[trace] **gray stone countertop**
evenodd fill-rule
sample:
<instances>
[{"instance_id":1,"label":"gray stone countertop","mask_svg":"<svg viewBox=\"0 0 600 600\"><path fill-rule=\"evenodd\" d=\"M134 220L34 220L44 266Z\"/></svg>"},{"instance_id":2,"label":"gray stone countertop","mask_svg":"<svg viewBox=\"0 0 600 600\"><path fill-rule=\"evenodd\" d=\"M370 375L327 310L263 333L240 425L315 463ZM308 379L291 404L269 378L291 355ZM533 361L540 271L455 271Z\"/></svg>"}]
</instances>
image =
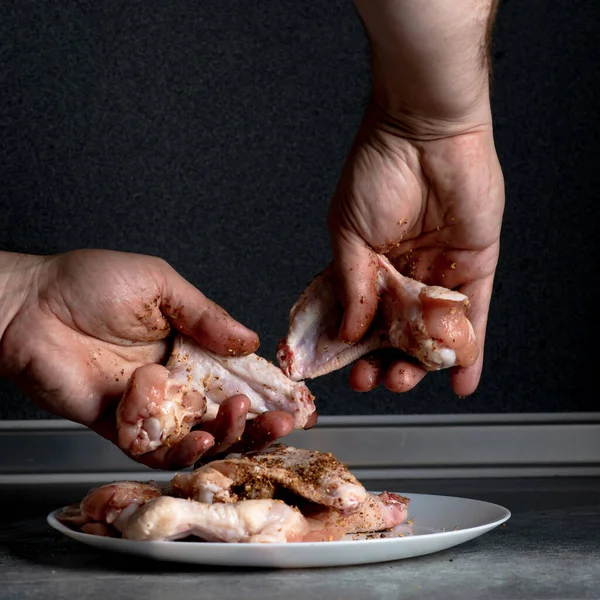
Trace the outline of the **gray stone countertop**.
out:
<instances>
[{"instance_id":1,"label":"gray stone countertop","mask_svg":"<svg viewBox=\"0 0 600 600\"><path fill-rule=\"evenodd\" d=\"M296 570L258 570L230 569L160 562L98 551L63 536L46 525L45 516L51 509L79 500L92 485L63 485L13 486L0 488L2 507L0 522L0 599L73 599L98 598L113 600L140 598L146 600L191 600L197 598L271 600L321 599L325 600L374 599L567 599L600 598L600 478L557 479L429 480L393 482L377 481L364 482L367 488L410 493L426 493L467 497L498 503L510 509L513 515L506 525L476 539L437 554L394 562L355 567Z\"/></svg>"}]
</instances>

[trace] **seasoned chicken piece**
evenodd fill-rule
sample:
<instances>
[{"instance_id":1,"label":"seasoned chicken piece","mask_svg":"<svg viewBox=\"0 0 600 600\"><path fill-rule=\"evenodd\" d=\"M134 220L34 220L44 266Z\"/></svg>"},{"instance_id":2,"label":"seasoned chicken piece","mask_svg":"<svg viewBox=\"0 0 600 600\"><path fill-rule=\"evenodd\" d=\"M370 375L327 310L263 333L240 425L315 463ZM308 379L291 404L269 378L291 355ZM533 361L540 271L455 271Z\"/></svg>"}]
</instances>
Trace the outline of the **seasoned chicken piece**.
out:
<instances>
[{"instance_id":1,"label":"seasoned chicken piece","mask_svg":"<svg viewBox=\"0 0 600 600\"><path fill-rule=\"evenodd\" d=\"M278 500L248 500L230 504L207 504L185 499L164 496L151 501L135 511L129 518L121 530L124 538L135 540L175 540L193 535L205 541L214 542L271 543L300 541L309 530L308 523L299 511Z\"/></svg>"},{"instance_id":2,"label":"seasoned chicken piece","mask_svg":"<svg viewBox=\"0 0 600 600\"><path fill-rule=\"evenodd\" d=\"M429 286L400 274L385 257L378 255L379 269L377 288L380 299L378 313L368 333L356 344L348 344L339 340L337 334L342 318L342 310L335 293L331 265L310 283L291 310L287 336L279 342L277 356L279 364L284 373L294 380L318 377L344 367L373 350L388 347L398 348L416 359L428 370L439 370L457 365L470 367L475 361L479 352L472 325L465 314L469 299L461 293L437 286Z\"/></svg>"},{"instance_id":3,"label":"seasoned chicken piece","mask_svg":"<svg viewBox=\"0 0 600 600\"><path fill-rule=\"evenodd\" d=\"M403 523L407 519L408 499L392 493L374 494L367 492L346 468L329 454L287 447L281 444L266 451L244 455L234 455L191 472L177 474L170 484L145 483L132 481L113 482L90 490L81 503L67 507L56 517L63 523L90 534L141 540L173 540L194 536L206 541L231 542L252 542L333 541L341 539L347 534L382 531ZM275 498L276 494L285 497L286 501Z\"/></svg>"},{"instance_id":4,"label":"seasoned chicken piece","mask_svg":"<svg viewBox=\"0 0 600 600\"><path fill-rule=\"evenodd\" d=\"M240 499L253 498L273 498L276 493L285 490L311 502L334 508L345 513L356 511L368 497L368 493L347 468L330 454L295 448L280 443L260 452L229 456L222 460L214 461L189 473L177 473L172 481L174 493L203 502L234 502Z\"/></svg>"},{"instance_id":5,"label":"seasoned chicken piece","mask_svg":"<svg viewBox=\"0 0 600 600\"><path fill-rule=\"evenodd\" d=\"M252 404L247 418L251 419L265 412L275 410L285 412L293 416L295 428L300 429L306 426L315 409L313 396L305 385L291 380L276 366L255 354L242 357L221 357L196 344L190 339L178 336L166 367L154 364L144 366L135 371L132 380L117 409L118 445L135 456L147 453L165 445L170 446L178 442L189 433L194 425L214 419L221 403L226 399L237 394L245 394Z\"/></svg>"},{"instance_id":6,"label":"seasoned chicken piece","mask_svg":"<svg viewBox=\"0 0 600 600\"><path fill-rule=\"evenodd\" d=\"M344 514L330 507L310 503L303 506L302 511L279 500L263 499L211 504L198 502L194 500L160 495L160 491L151 485L125 481L92 490L85 498L88 509L84 518L79 505L68 506L57 518L62 522L93 535L117 537L121 534L123 538L148 541L173 540L194 536L206 541L223 542L253 542L257 543L315 541L334 541L342 539L346 534L381 531L403 523L407 517L408 499L385 492L379 495L370 494L357 511L351 514ZM99 520L89 520L92 516Z\"/></svg>"},{"instance_id":7,"label":"seasoned chicken piece","mask_svg":"<svg viewBox=\"0 0 600 600\"><path fill-rule=\"evenodd\" d=\"M405 497L387 492L379 494L369 493L366 500L357 511L347 515L342 514L334 509L313 504L306 505L302 509L302 513L307 518L312 531L304 537L304 541L320 541L330 539L339 539L347 534L381 531L392 528L405 522L408 515L409 500Z\"/></svg>"}]
</instances>

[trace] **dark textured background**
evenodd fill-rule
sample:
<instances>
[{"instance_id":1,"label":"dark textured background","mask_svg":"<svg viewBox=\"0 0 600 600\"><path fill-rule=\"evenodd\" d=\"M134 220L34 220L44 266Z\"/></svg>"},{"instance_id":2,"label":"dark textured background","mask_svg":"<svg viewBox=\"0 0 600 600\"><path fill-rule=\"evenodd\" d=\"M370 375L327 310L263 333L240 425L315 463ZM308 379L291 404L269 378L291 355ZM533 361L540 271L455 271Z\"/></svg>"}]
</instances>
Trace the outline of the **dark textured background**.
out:
<instances>
[{"instance_id":1,"label":"dark textured background","mask_svg":"<svg viewBox=\"0 0 600 600\"><path fill-rule=\"evenodd\" d=\"M261 335L261 354L273 359L276 342L286 329L288 309L313 275L331 258L325 222L327 205L370 89L365 39L349 0L268 1L226 0L219 2L136 0L102 1L0 0L0 249L33 253L53 253L79 247L100 247L160 255L212 298ZM495 36L493 101L497 144L506 179L507 198L502 250L490 320L484 376L478 393L462 400L451 393L445 372L431 375L413 392L399 397L382 389L362 396L351 391L342 372L311 383L323 414L577 411L597 409L595 345L598 339L598 209L600 182L598 100L600 54L598 46L600 3L588 2L501 1ZM47 417L8 386L0 387L0 418Z\"/></svg>"}]
</instances>

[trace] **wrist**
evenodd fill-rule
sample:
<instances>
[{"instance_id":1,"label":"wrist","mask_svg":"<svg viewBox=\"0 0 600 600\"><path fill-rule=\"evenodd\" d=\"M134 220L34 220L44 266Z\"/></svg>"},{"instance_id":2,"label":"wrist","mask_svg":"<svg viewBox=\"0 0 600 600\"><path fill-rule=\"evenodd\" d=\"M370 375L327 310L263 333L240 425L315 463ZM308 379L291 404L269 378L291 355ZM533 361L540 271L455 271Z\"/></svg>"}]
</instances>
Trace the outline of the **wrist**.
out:
<instances>
[{"instance_id":1,"label":"wrist","mask_svg":"<svg viewBox=\"0 0 600 600\"><path fill-rule=\"evenodd\" d=\"M426 135L446 135L463 133L473 128L491 123L491 114L489 80L489 73L480 60L471 65L466 63L456 68L450 65L445 68L443 73L435 73L433 68L425 62L421 67L416 66L416 58L410 68L402 68L402 61L393 71L385 67L375 56L372 60L373 102L395 121L406 124L407 129Z\"/></svg>"},{"instance_id":2,"label":"wrist","mask_svg":"<svg viewBox=\"0 0 600 600\"><path fill-rule=\"evenodd\" d=\"M442 136L462 133L491 122L489 93L490 73L489 50L492 26L498 0L358 0L354 1L364 23L370 44L374 103L393 120L405 125L408 131L413 130L417 137Z\"/></svg>"},{"instance_id":3,"label":"wrist","mask_svg":"<svg viewBox=\"0 0 600 600\"><path fill-rule=\"evenodd\" d=\"M36 287L41 266L47 261L46 257L18 253L0 252L0 346L6 330L15 316L19 312L32 288Z\"/></svg>"},{"instance_id":4,"label":"wrist","mask_svg":"<svg viewBox=\"0 0 600 600\"><path fill-rule=\"evenodd\" d=\"M452 116L444 115L434 111L426 111L423 107L415 108L398 98L383 97L374 95L371 103L367 111L369 121L373 124L391 134L413 140L424 141L439 139L480 131L493 131L491 109L488 98L483 97L460 113L456 113Z\"/></svg>"}]
</instances>

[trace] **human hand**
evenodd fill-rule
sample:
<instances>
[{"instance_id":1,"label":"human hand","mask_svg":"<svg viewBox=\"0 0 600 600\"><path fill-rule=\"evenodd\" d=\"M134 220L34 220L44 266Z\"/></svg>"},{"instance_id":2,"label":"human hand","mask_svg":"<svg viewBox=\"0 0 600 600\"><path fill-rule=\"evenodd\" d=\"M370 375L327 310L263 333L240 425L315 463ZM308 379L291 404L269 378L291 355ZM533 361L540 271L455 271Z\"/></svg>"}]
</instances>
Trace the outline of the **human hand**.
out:
<instances>
[{"instance_id":1,"label":"human hand","mask_svg":"<svg viewBox=\"0 0 600 600\"><path fill-rule=\"evenodd\" d=\"M115 410L134 371L145 364L163 362L169 355L171 331L178 331L218 354L230 356L251 354L259 347L258 336L236 321L183 278L164 261L150 256L99 250L79 250L49 257L20 257L10 269L4 269L4 292L0 298L3 314L0 320L0 374L14 381L36 404L57 415L84 425L118 445ZM223 402L214 421L203 424L202 429L193 431L177 444L131 458L154 468L179 468L191 465L202 456L224 451L229 447L260 448L291 432L293 425L290 415L273 411L246 422L249 399L239 394ZM4 253L6 263L16 256Z\"/></svg>"},{"instance_id":2,"label":"human hand","mask_svg":"<svg viewBox=\"0 0 600 600\"><path fill-rule=\"evenodd\" d=\"M494 146L491 123L483 123L461 132L419 139L408 135L402 123L396 123L373 102L368 110L342 173L328 215L340 300L345 310L339 336L350 343L359 340L367 330L377 310L378 298L375 291L376 269L373 252L385 254L400 272L430 285L438 285L459 291L468 296L470 304L467 314L473 325L480 351L476 363L466 368L454 368L451 376L453 388L458 395L473 394L479 383L483 362L483 346L494 277L499 251L499 240L504 204L503 176ZM356 391L369 391L382 382L392 391L401 392L411 390L426 374L425 370L396 351L382 351L373 356L357 361L351 371L350 382Z\"/></svg>"},{"instance_id":3,"label":"human hand","mask_svg":"<svg viewBox=\"0 0 600 600\"><path fill-rule=\"evenodd\" d=\"M497 0L353 0L369 38L373 87L372 99L343 170L328 215L340 300L346 312L338 336L349 343L362 338L377 310L374 251L386 254L399 271L423 282L458 290L468 296L471 304L466 316L471 320L480 349L476 362L469 367L452 369L452 387L459 396L474 393L481 375L486 324L499 250L499 240L504 204L503 176L494 145L489 92L491 31L498 4ZM371 359L357 361L349 379L355 390L368 391L383 381L391 391L409 391L426 375L424 369L400 357L398 352L380 353Z\"/></svg>"}]
</instances>

